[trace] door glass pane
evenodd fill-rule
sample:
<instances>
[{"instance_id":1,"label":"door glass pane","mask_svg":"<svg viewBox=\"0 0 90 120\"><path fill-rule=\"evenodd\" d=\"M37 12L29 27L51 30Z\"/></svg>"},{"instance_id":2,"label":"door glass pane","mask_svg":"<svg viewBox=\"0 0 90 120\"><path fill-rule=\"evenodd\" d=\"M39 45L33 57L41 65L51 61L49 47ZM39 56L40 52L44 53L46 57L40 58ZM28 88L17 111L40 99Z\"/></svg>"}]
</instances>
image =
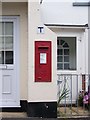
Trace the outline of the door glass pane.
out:
<instances>
[{"instance_id":1,"label":"door glass pane","mask_svg":"<svg viewBox=\"0 0 90 120\"><path fill-rule=\"evenodd\" d=\"M60 45L62 45L66 42L64 40L60 40Z\"/></svg>"},{"instance_id":2,"label":"door glass pane","mask_svg":"<svg viewBox=\"0 0 90 120\"><path fill-rule=\"evenodd\" d=\"M4 64L4 52L2 51L0 51L0 64Z\"/></svg>"},{"instance_id":3,"label":"door glass pane","mask_svg":"<svg viewBox=\"0 0 90 120\"><path fill-rule=\"evenodd\" d=\"M64 62L69 62L69 56L64 56Z\"/></svg>"},{"instance_id":4,"label":"door glass pane","mask_svg":"<svg viewBox=\"0 0 90 120\"><path fill-rule=\"evenodd\" d=\"M65 47L69 47L67 43L66 43L62 46Z\"/></svg>"},{"instance_id":5,"label":"door glass pane","mask_svg":"<svg viewBox=\"0 0 90 120\"><path fill-rule=\"evenodd\" d=\"M0 50L3 50L4 48L4 38L2 37L0 37Z\"/></svg>"},{"instance_id":6,"label":"door glass pane","mask_svg":"<svg viewBox=\"0 0 90 120\"><path fill-rule=\"evenodd\" d=\"M13 51L6 51L5 54L5 63L8 64L13 64Z\"/></svg>"},{"instance_id":7,"label":"door glass pane","mask_svg":"<svg viewBox=\"0 0 90 120\"><path fill-rule=\"evenodd\" d=\"M64 64L64 69L67 70L69 69L69 64L64 63L66 64Z\"/></svg>"},{"instance_id":8,"label":"door glass pane","mask_svg":"<svg viewBox=\"0 0 90 120\"><path fill-rule=\"evenodd\" d=\"M4 33L4 23L2 22L0 22L0 35L3 35Z\"/></svg>"},{"instance_id":9,"label":"door glass pane","mask_svg":"<svg viewBox=\"0 0 90 120\"><path fill-rule=\"evenodd\" d=\"M0 35L2 35L2 23L0 21Z\"/></svg>"},{"instance_id":10,"label":"door glass pane","mask_svg":"<svg viewBox=\"0 0 90 120\"><path fill-rule=\"evenodd\" d=\"M57 40L57 45L59 45L59 40Z\"/></svg>"},{"instance_id":11,"label":"door glass pane","mask_svg":"<svg viewBox=\"0 0 90 120\"><path fill-rule=\"evenodd\" d=\"M61 49L57 49L57 55L63 55L63 50Z\"/></svg>"},{"instance_id":12,"label":"door glass pane","mask_svg":"<svg viewBox=\"0 0 90 120\"><path fill-rule=\"evenodd\" d=\"M76 56L77 49L76 47L77 43L76 45L77 41L76 37L68 37L64 36L66 37L57 37L57 59L57 64L62 63L63 65L63 71L64 69L66 70L70 69L68 70L76 70L76 64L77 60L76 62L77 58L76 59L77 55ZM63 61L60 61L60 57L58 57L59 56L63 56ZM58 64L57 66L59 66Z\"/></svg>"},{"instance_id":13,"label":"door glass pane","mask_svg":"<svg viewBox=\"0 0 90 120\"><path fill-rule=\"evenodd\" d=\"M6 37L5 40L5 50L8 49L13 50L13 37Z\"/></svg>"},{"instance_id":14,"label":"door glass pane","mask_svg":"<svg viewBox=\"0 0 90 120\"><path fill-rule=\"evenodd\" d=\"M57 62L63 62L63 57L62 56L58 56L57 58Z\"/></svg>"},{"instance_id":15,"label":"door glass pane","mask_svg":"<svg viewBox=\"0 0 90 120\"><path fill-rule=\"evenodd\" d=\"M64 49L64 55L69 55L69 49Z\"/></svg>"},{"instance_id":16,"label":"door glass pane","mask_svg":"<svg viewBox=\"0 0 90 120\"><path fill-rule=\"evenodd\" d=\"M6 22L5 25L5 35L13 35L13 22Z\"/></svg>"},{"instance_id":17,"label":"door glass pane","mask_svg":"<svg viewBox=\"0 0 90 120\"><path fill-rule=\"evenodd\" d=\"M62 63L58 63L57 65L57 69L60 70L64 69L63 68L63 64Z\"/></svg>"},{"instance_id":18,"label":"door glass pane","mask_svg":"<svg viewBox=\"0 0 90 120\"><path fill-rule=\"evenodd\" d=\"M0 40L0 64L13 64L13 22L1 22L0 25L0 37L1 35Z\"/></svg>"}]
</instances>

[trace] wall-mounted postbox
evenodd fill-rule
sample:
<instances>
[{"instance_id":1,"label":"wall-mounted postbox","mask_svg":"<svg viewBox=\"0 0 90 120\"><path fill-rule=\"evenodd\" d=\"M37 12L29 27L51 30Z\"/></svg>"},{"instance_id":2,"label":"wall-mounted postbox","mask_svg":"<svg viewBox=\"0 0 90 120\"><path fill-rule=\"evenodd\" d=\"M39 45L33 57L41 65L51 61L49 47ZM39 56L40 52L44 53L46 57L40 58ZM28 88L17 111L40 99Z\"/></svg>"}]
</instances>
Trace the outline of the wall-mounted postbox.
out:
<instances>
[{"instance_id":1,"label":"wall-mounted postbox","mask_svg":"<svg viewBox=\"0 0 90 120\"><path fill-rule=\"evenodd\" d=\"M35 82L51 82L51 73L52 75L51 70L51 41L35 41Z\"/></svg>"}]
</instances>

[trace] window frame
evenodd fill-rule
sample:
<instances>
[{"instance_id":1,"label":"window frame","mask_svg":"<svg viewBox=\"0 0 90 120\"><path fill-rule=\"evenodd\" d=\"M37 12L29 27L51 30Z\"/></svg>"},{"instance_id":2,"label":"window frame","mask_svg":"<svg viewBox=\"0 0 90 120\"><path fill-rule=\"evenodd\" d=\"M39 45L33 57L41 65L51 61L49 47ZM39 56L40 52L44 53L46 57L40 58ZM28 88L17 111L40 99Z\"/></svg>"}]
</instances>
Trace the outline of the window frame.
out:
<instances>
[{"instance_id":1,"label":"window frame","mask_svg":"<svg viewBox=\"0 0 90 120\"><path fill-rule=\"evenodd\" d=\"M19 27L20 17L19 16L0 16L0 22L3 22L4 21L4 22L13 22L14 23L14 27L13 27L14 30L13 31L15 32L13 34L14 34L13 42L14 41L14 46L13 46L14 51L13 51L13 56L15 57L13 58L13 64L7 64L8 65L0 64L0 69L5 69L6 67L7 69L13 69L13 66L16 64L17 61L19 60L19 56L20 56L18 50L20 46L20 42L18 42L19 41L20 35L19 35L20 26ZM18 62L17 66L19 66L19 62ZM17 48L15 46L17 46ZM17 55L16 55L17 52ZM18 48L18 49L17 48ZM18 57L18 58L17 57ZM18 70L17 71L18 71Z\"/></svg>"}]
</instances>

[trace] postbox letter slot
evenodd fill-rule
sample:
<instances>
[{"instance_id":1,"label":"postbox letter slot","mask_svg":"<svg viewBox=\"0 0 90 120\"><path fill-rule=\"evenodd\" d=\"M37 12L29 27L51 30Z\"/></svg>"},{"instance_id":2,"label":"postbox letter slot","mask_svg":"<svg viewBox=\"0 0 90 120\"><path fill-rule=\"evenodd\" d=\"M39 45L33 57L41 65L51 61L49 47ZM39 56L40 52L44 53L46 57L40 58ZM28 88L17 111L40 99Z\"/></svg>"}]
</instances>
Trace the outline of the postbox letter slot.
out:
<instances>
[{"instance_id":1,"label":"postbox letter slot","mask_svg":"<svg viewBox=\"0 0 90 120\"><path fill-rule=\"evenodd\" d=\"M41 79L41 77L38 77L38 79Z\"/></svg>"},{"instance_id":2,"label":"postbox letter slot","mask_svg":"<svg viewBox=\"0 0 90 120\"><path fill-rule=\"evenodd\" d=\"M40 46L38 47L39 51L40 49L45 50L49 48L48 46Z\"/></svg>"}]
</instances>

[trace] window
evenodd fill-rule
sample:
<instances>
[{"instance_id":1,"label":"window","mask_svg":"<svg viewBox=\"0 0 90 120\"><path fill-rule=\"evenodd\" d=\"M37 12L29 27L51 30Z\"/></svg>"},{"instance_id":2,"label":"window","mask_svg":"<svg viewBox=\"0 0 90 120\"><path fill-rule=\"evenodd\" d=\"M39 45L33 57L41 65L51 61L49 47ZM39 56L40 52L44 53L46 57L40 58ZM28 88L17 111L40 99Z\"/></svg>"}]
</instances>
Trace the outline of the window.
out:
<instances>
[{"instance_id":1,"label":"window","mask_svg":"<svg viewBox=\"0 0 90 120\"><path fill-rule=\"evenodd\" d=\"M0 64L13 64L13 22L0 22Z\"/></svg>"},{"instance_id":2,"label":"window","mask_svg":"<svg viewBox=\"0 0 90 120\"><path fill-rule=\"evenodd\" d=\"M76 68L76 38L72 37L58 37L57 40L57 69L60 70L75 70Z\"/></svg>"},{"instance_id":3,"label":"window","mask_svg":"<svg viewBox=\"0 0 90 120\"><path fill-rule=\"evenodd\" d=\"M57 45L57 69L69 69L69 46L64 40L60 39L60 41L58 38Z\"/></svg>"}]
</instances>

